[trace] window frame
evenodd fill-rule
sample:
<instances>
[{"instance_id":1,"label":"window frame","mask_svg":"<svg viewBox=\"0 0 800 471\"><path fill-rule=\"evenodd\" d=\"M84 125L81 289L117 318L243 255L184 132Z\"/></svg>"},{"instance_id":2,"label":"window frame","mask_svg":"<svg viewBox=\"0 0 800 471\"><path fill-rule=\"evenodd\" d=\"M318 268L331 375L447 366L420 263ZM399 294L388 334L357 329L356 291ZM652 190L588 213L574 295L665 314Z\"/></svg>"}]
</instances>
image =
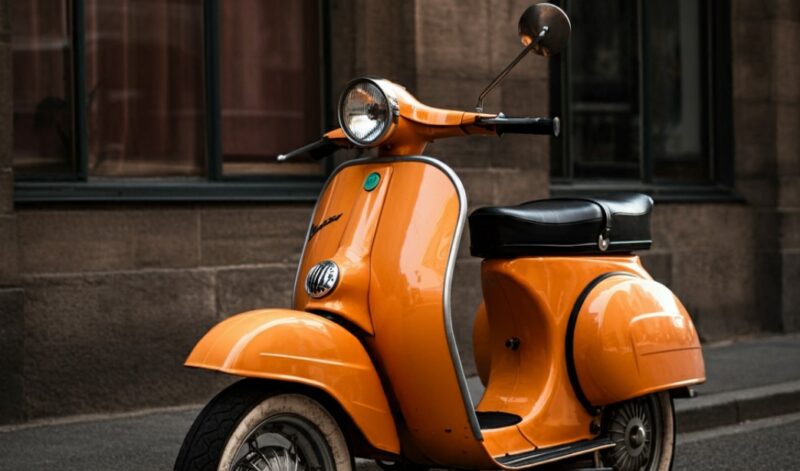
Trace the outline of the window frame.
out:
<instances>
[{"instance_id":1,"label":"window frame","mask_svg":"<svg viewBox=\"0 0 800 471\"><path fill-rule=\"evenodd\" d=\"M706 20L706 46L702 56L706 59L707 88L703 91L708 102L707 127L708 153L705 160L710 167L710 180L702 183L655 182L653 172L654 160L651 153L650 122L651 105L645 98L648 94L651 55L644 52L650 48L652 30L644 19L649 13L648 0L639 0L639 16L637 20L640 33L639 45L640 77L639 98L642 110L640 132L642 147L639 162L641 170L639 179L574 178L569 145L568 128L560 138L552 138L550 143L551 163L560 160L568 177L550 177L550 192L554 197L586 196L603 192L640 192L650 194L655 200L670 202L741 202L745 200L734 189L734 161L732 123L731 38L731 11L730 0L711 0L707 3ZM569 89L566 79L568 65L566 60L556 57L550 61L550 92L551 114L558 115L569 108Z\"/></svg>"},{"instance_id":2,"label":"window frame","mask_svg":"<svg viewBox=\"0 0 800 471\"><path fill-rule=\"evenodd\" d=\"M206 178L117 178L89 177L88 172L88 142L85 41L85 0L71 0L73 103L73 134L75 170L71 175L55 175L14 180L14 198L16 203L69 202L206 202L245 201L298 202L315 201L333 167L332 158L322 162L320 175L258 175L224 176L223 171L223 156L221 125L220 73L220 0L203 0L203 35L206 154ZM319 0L320 49L319 72L321 87L321 112L320 134L332 125L330 42L330 0Z\"/></svg>"}]
</instances>

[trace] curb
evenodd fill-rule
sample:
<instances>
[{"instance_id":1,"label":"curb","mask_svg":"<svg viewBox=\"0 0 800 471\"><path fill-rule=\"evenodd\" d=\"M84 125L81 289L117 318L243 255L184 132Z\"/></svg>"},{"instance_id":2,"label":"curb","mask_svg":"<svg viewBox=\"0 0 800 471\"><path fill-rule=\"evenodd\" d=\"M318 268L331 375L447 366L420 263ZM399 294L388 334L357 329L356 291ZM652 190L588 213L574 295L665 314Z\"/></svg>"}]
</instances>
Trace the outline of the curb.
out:
<instances>
[{"instance_id":1,"label":"curb","mask_svg":"<svg viewBox=\"0 0 800 471\"><path fill-rule=\"evenodd\" d=\"M702 396L702 390L697 397L689 399L680 399L675 402L676 419L679 433L699 431L769 417L800 412L800 380L771 385Z\"/></svg>"}]
</instances>

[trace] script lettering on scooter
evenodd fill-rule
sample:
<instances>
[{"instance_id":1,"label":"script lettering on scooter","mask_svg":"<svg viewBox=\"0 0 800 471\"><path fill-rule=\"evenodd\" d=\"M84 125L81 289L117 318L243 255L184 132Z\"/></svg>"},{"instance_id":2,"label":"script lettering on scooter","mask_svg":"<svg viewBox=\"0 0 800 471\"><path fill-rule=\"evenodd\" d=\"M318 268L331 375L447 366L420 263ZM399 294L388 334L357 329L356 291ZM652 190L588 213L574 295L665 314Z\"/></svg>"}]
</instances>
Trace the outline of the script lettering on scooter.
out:
<instances>
[{"instance_id":1,"label":"script lettering on scooter","mask_svg":"<svg viewBox=\"0 0 800 471\"><path fill-rule=\"evenodd\" d=\"M339 220L344 213L340 213L329 217L324 220L318 225L312 225L309 232L308 241L312 239L314 235L326 226L330 224Z\"/></svg>"}]
</instances>

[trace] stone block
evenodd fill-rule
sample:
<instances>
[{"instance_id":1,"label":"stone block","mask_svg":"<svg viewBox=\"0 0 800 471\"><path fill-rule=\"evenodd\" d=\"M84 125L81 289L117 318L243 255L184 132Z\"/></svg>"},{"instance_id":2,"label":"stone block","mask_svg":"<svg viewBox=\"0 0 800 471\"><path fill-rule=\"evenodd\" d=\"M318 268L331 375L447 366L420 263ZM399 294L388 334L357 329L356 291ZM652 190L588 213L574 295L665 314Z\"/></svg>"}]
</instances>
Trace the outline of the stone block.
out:
<instances>
[{"instance_id":1,"label":"stone block","mask_svg":"<svg viewBox=\"0 0 800 471\"><path fill-rule=\"evenodd\" d=\"M796 332L800 331L800 288L800 252L795 250L791 251L784 251L781 255L781 282L782 286L781 297L781 319L784 332Z\"/></svg>"},{"instance_id":2,"label":"stone block","mask_svg":"<svg viewBox=\"0 0 800 471\"><path fill-rule=\"evenodd\" d=\"M24 351L24 298L23 289L0 289L0 399L0 424L19 422L26 419L24 399L23 363Z\"/></svg>"},{"instance_id":3,"label":"stone block","mask_svg":"<svg viewBox=\"0 0 800 471\"><path fill-rule=\"evenodd\" d=\"M10 8L11 0L0 0L0 34L3 37L7 37L11 34L10 19Z\"/></svg>"},{"instance_id":4,"label":"stone block","mask_svg":"<svg viewBox=\"0 0 800 471\"><path fill-rule=\"evenodd\" d=\"M777 9L776 2L771 0L759 2L754 2L747 0L733 0L731 3L731 16L733 21L771 20L775 18Z\"/></svg>"},{"instance_id":5,"label":"stone block","mask_svg":"<svg viewBox=\"0 0 800 471\"><path fill-rule=\"evenodd\" d=\"M456 338L460 356L467 375L476 374L472 344L472 330L475 316L477 309L483 298L481 287L480 274L481 261L477 259L459 259L455 269L451 292L452 306L453 327Z\"/></svg>"},{"instance_id":6,"label":"stone block","mask_svg":"<svg viewBox=\"0 0 800 471\"><path fill-rule=\"evenodd\" d=\"M520 16L530 6L543 0L534 1L526 0L489 0L489 56L490 72L495 75L499 73L521 52L523 48L518 35L518 24ZM511 73L508 79L548 79L548 61L544 58L530 53Z\"/></svg>"},{"instance_id":7,"label":"stone block","mask_svg":"<svg viewBox=\"0 0 800 471\"><path fill-rule=\"evenodd\" d=\"M792 250L800 252L800 208L796 208L792 210L781 211L780 216L780 249L785 251Z\"/></svg>"},{"instance_id":8,"label":"stone block","mask_svg":"<svg viewBox=\"0 0 800 471\"><path fill-rule=\"evenodd\" d=\"M256 309L271 308L291 308L293 303L292 297L293 287L297 269L297 265L272 264L274 265L221 269L216 272L216 287L217 303L220 316L225 317L238 313Z\"/></svg>"},{"instance_id":9,"label":"stone block","mask_svg":"<svg viewBox=\"0 0 800 471\"><path fill-rule=\"evenodd\" d=\"M509 116L526 117L546 117L550 116L549 99L549 87L547 78L525 79L508 78L504 81L500 92L502 95L502 112ZM541 140L546 139L546 137L518 135L518 138L533 138L537 140Z\"/></svg>"},{"instance_id":10,"label":"stone block","mask_svg":"<svg viewBox=\"0 0 800 471\"><path fill-rule=\"evenodd\" d=\"M773 105L763 102L750 102L738 101L734 103L735 110L733 118L735 155L735 169L737 177L776 175L776 150L775 141L777 134L776 113Z\"/></svg>"},{"instance_id":11,"label":"stone block","mask_svg":"<svg viewBox=\"0 0 800 471\"><path fill-rule=\"evenodd\" d=\"M482 169L466 169L459 168L455 169L463 183L467 194L469 209L471 211L478 207L493 204L494 198L494 193L493 172Z\"/></svg>"},{"instance_id":12,"label":"stone block","mask_svg":"<svg viewBox=\"0 0 800 471\"><path fill-rule=\"evenodd\" d=\"M201 263L205 266L217 266L274 263L294 263L298 261L303 245L313 207L312 205L288 205L267 207L245 206L203 209L201 213Z\"/></svg>"},{"instance_id":13,"label":"stone block","mask_svg":"<svg viewBox=\"0 0 800 471\"><path fill-rule=\"evenodd\" d=\"M759 332L762 326L760 300L756 296L756 273L753 269L756 257L751 251L744 248L734 251L708 248L704 250L674 250L672 256L672 288L692 316L702 340L711 341Z\"/></svg>"},{"instance_id":14,"label":"stone block","mask_svg":"<svg viewBox=\"0 0 800 471\"><path fill-rule=\"evenodd\" d=\"M638 253L641 259L643 265L653 278L657 281L669 287L672 283L672 253L664 251L651 250Z\"/></svg>"},{"instance_id":15,"label":"stone block","mask_svg":"<svg viewBox=\"0 0 800 471\"><path fill-rule=\"evenodd\" d=\"M790 21L781 19L773 23L773 28L775 40L774 55L775 79L775 96L778 101L797 105L800 101L800 21Z\"/></svg>"},{"instance_id":16,"label":"stone block","mask_svg":"<svg viewBox=\"0 0 800 471\"><path fill-rule=\"evenodd\" d=\"M756 307L760 322L760 329L773 332L780 332L783 328L781 313L782 309L781 303L783 286L782 277L782 261L780 253L773 248L758 250L754 253L755 257L753 269L755 274L754 285L757 303Z\"/></svg>"},{"instance_id":17,"label":"stone block","mask_svg":"<svg viewBox=\"0 0 800 471\"><path fill-rule=\"evenodd\" d=\"M493 182L493 201L495 205L515 205L527 201L549 197L549 175L537 169L493 169L491 173Z\"/></svg>"},{"instance_id":18,"label":"stone block","mask_svg":"<svg viewBox=\"0 0 800 471\"><path fill-rule=\"evenodd\" d=\"M780 218L778 213L772 208L759 208L754 210L753 214L754 238L752 242L756 250L765 251L774 251L779 249L780 245Z\"/></svg>"},{"instance_id":19,"label":"stone block","mask_svg":"<svg viewBox=\"0 0 800 471\"><path fill-rule=\"evenodd\" d=\"M417 89L408 89L418 100L427 105L439 108L471 111L475 109L476 102L479 95L489 82L483 78L473 76L461 77L432 75L420 72L417 81ZM502 110L502 94L500 89L496 89L484 100L484 108L487 113L498 112Z\"/></svg>"},{"instance_id":20,"label":"stone block","mask_svg":"<svg viewBox=\"0 0 800 471\"><path fill-rule=\"evenodd\" d=\"M147 210L125 209L113 210L105 209L61 210L20 210L19 215L19 234L21 258L21 271L25 273L54 273L121 270L151 267L164 268L177 268L197 266L199 259L199 216L195 210L151 208Z\"/></svg>"},{"instance_id":21,"label":"stone block","mask_svg":"<svg viewBox=\"0 0 800 471\"><path fill-rule=\"evenodd\" d=\"M780 177L779 189L778 205L782 207L800 207L800 176L792 176L788 177Z\"/></svg>"},{"instance_id":22,"label":"stone block","mask_svg":"<svg viewBox=\"0 0 800 471\"><path fill-rule=\"evenodd\" d=\"M775 206L779 197L778 193L779 189L775 181L775 177L769 176L763 176L753 177L745 176L743 177L737 177L735 184L736 190L745 200L749 206L756 208L770 208Z\"/></svg>"},{"instance_id":23,"label":"stone block","mask_svg":"<svg viewBox=\"0 0 800 471\"><path fill-rule=\"evenodd\" d=\"M14 216L8 216L0 215L0 286L18 285L18 255L17 232L17 218Z\"/></svg>"},{"instance_id":24,"label":"stone block","mask_svg":"<svg viewBox=\"0 0 800 471\"><path fill-rule=\"evenodd\" d=\"M776 17L780 19L789 21L800 22L800 4L795 0L775 0L776 8ZM746 0L738 0L748 3L758 5L758 3L750 2L746 2Z\"/></svg>"},{"instance_id":25,"label":"stone block","mask_svg":"<svg viewBox=\"0 0 800 471\"><path fill-rule=\"evenodd\" d=\"M8 214L13 212L14 208L14 178L13 171L9 168L0 168L0 214Z\"/></svg>"},{"instance_id":26,"label":"stone block","mask_svg":"<svg viewBox=\"0 0 800 471\"><path fill-rule=\"evenodd\" d=\"M777 105L776 116L776 152L778 172L780 177L795 176L800 176L800 107L796 104L784 104L782 103ZM798 79L800 84L800 75Z\"/></svg>"},{"instance_id":27,"label":"stone block","mask_svg":"<svg viewBox=\"0 0 800 471\"><path fill-rule=\"evenodd\" d=\"M353 9L347 13L355 17L352 23L355 52L352 55L355 76L369 75L387 78L407 87L413 87L416 74L415 8L414 2L395 2L383 3L366 0L355 0ZM336 88L333 93L339 93ZM335 30L337 24L333 23Z\"/></svg>"},{"instance_id":28,"label":"stone block","mask_svg":"<svg viewBox=\"0 0 800 471\"><path fill-rule=\"evenodd\" d=\"M131 215L132 227L131 239L133 262L135 268L176 268L197 267L200 261L200 215L198 211L189 209L184 210L170 208L144 211Z\"/></svg>"},{"instance_id":29,"label":"stone block","mask_svg":"<svg viewBox=\"0 0 800 471\"><path fill-rule=\"evenodd\" d=\"M726 251L737 254L743 250L743 245L753 243L753 214L747 206L731 204L656 204L652 214L652 234L654 243L653 248L659 250L703 250Z\"/></svg>"},{"instance_id":30,"label":"stone block","mask_svg":"<svg viewBox=\"0 0 800 471\"><path fill-rule=\"evenodd\" d=\"M491 167L495 169L518 169L526 171L535 171L541 174L549 180L550 158L549 152L550 138L543 136L513 135L506 135L494 142L494 149L491 155Z\"/></svg>"},{"instance_id":31,"label":"stone block","mask_svg":"<svg viewBox=\"0 0 800 471\"><path fill-rule=\"evenodd\" d=\"M218 321L213 272L206 270L144 270L136 272L67 276L33 276L25 279L25 349L24 368L27 405L30 419L46 417L101 412L123 411L140 408L202 402L225 381L189 371L181 365L198 339Z\"/></svg>"},{"instance_id":32,"label":"stone block","mask_svg":"<svg viewBox=\"0 0 800 471\"><path fill-rule=\"evenodd\" d=\"M11 167L13 157L12 153L13 149L13 104L12 63L12 51L11 46L8 42L0 41L0 169Z\"/></svg>"},{"instance_id":33,"label":"stone block","mask_svg":"<svg viewBox=\"0 0 800 471\"><path fill-rule=\"evenodd\" d=\"M740 99L766 101L770 99L772 94L772 88L769 84L773 81L773 58L764 50L771 50L774 46L772 34L774 22L768 20L747 20L732 22L732 46L733 56L732 60L733 88L734 99Z\"/></svg>"},{"instance_id":34,"label":"stone block","mask_svg":"<svg viewBox=\"0 0 800 471\"><path fill-rule=\"evenodd\" d=\"M416 52L418 73L424 75L439 75L455 82L458 77L479 78L484 81L491 75L490 64L490 38L491 33L489 17L491 5L483 0L418 0L416 4Z\"/></svg>"},{"instance_id":35,"label":"stone block","mask_svg":"<svg viewBox=\"0 0 800 471\"><path fill-rule=\"evenodd\" d=\"M460 137L449 139L444 139L430 144L426 149L425 154L441 160L451 167L456 168L485 169L489 167L493 156L495 152L497 138L493 136L472 136L468 137Z\"/></svg>"}]
</instances>

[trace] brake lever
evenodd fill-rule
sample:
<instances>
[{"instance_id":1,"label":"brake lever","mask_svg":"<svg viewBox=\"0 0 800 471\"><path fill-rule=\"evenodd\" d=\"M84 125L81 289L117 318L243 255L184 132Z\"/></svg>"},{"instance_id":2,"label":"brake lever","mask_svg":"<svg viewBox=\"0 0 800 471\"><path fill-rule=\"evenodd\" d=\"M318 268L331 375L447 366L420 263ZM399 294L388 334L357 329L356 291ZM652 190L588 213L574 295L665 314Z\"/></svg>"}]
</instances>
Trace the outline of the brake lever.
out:
<instances>
[{"instance_id":1,"label":"brake lever","mask_svg":"<svg viewBox=\"0 0 800 471\"><path fill-rule=\"evenodd\" d=\"M313 160L320 160L331 155L340 148L333 140L323 137L322 139L286 153L277 156L277 161L282 162L307 153Z\"/></svg>"}]
</instances>

